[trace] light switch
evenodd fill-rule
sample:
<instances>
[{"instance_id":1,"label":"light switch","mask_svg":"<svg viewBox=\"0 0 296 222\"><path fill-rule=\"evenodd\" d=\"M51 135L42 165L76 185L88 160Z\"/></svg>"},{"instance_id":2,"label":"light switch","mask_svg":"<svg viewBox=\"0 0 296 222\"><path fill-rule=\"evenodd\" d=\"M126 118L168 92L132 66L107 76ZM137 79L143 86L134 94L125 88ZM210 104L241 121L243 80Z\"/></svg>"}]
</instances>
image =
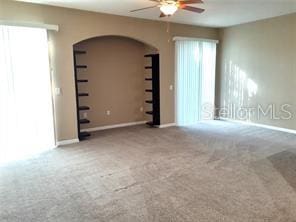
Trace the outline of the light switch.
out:
<instances>
[{"instance_id":1,"label":"light switch","mask_svg":"<svg viewBox=\"0 0 296 222\"><path fill-rule=\"evenodd\" d=\"M173 89L173 85L170 85L169 89L172 91Z\"/></svg>"},{"instance_id":2,"label":"light switch","mask_svg":"<svg viewBox=\"0 0 296 222\"><path fill-rule=\"evenodd\" d=\"M61 88L55 88L55 95L59 96L60 94L61 96L62 92Z\"/></svg>"}]
</instances>

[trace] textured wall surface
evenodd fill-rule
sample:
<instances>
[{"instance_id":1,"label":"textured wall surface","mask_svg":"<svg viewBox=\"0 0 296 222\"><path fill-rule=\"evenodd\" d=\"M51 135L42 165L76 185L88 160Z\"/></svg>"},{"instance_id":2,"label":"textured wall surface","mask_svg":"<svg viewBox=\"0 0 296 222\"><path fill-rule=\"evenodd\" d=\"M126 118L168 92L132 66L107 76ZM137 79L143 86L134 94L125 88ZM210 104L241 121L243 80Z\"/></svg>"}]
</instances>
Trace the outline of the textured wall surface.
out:
<instances>
[{"instance_id":1,"label":"textured wall surface","mask_svg":"<svg viewBox=\"0 0 296 222\"><path fill-rule=\"evenodd\" d=\"M83 126L85 128L89 128L124 123L140 121L144 121L144 111L141 111L141 107L144 107L144 64L145 44L128 38L109 36L96 38L84 41L75 45L75 49L84 50L88 53L77 55L77 63L87 65L87 69L83 70L79 70L78 75L80 79L86 78L90 82L79 84L79 91L89 93L89 97L80 97L80 104L90 106L90 110L86 112L91 123ZM109 109L111 115L106 115Z\"/></svg>"},{"instance_id":2,"label":"textured wall surface","mask_svg":"<svg viewBox=\"0 0 296 222\"><path fill-rule=\"evenodd\" d=\"M92 37L108 35L117 35L130 37L153 46L159 50L160 56L160 80L161 122L162 124L174 122L174 91L170 91L169 87L174 84L174 44L172 40L172 36L182 36L217 39L218 37L218 29L199 27L177 24L171 24L169 34L167 31L167 23L140 19L89 12L83 11L42 5L18 2L5 0L0 0L0 19L4 20L19 21L24 21L42 23L57 24L60 28L60 32L50 32L49 36L53 49L52 56L53 78L54 86L62 88L63 95L55 97L56 127L57 136L58 140L63 140L77 138L77 134L75 104L75 93L73 69L73 61L72 48L73 44Z\"/></svg>"},{"instance_id":3,"label":"textured wall surface","mask_svg":"<svg viewBox=\"0 0 296 222\"><path fill-rule=\"evenodd\" d=\"M253 122L263 124L292 129L296 129L296 123L295 108L296 102L295 97L296 75L296 13L291 15L283 16L228 28L221 30L221 37L220 50L219 67L217 81L217 102L220 107L226 107L232 104L238 108L243 107L251 108L261 106L265 112L273 103L274 115L273 119L268 115L260 115L261 112L256 111L251 114L249 120ZM288 120L282 119L290 116L286 113L281 111L281 106L285 104L290 104L284 109L293 113L294 117ZM229 118L238 119L238 116L228 115ZM257 118L258 112L260 118Z\"/></svg>"}]
</instances>

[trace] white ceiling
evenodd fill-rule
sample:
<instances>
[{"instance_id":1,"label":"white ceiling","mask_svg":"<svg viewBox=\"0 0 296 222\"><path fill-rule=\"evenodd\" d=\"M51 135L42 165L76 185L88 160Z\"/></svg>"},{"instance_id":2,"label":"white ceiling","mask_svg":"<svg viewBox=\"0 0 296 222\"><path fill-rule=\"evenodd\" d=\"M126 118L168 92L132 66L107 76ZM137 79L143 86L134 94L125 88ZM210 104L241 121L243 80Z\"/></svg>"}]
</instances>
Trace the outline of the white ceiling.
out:
<instances>
[{"instance_id":1,"label":"white ceiling","mask_svg":"<svg viewBox=\"0 0 296 222\"><path fill-rule=\"evenodd\" d=\"M170 21L179 23L215 27L226 27L258 20L296 12L296 0L204 0L204 4L197 4L191 6L205 8L207 10L201 14L196 14L188 11L180 10L175 13L170 19ZM131 13L128 11L135 9L154 5L154 3L148 0L19 0L23 1L58 6L85 10L119 15L156 20L157 20L160 13L159 8L149 9L148 10Z\"/></svg>"}]
</instances>

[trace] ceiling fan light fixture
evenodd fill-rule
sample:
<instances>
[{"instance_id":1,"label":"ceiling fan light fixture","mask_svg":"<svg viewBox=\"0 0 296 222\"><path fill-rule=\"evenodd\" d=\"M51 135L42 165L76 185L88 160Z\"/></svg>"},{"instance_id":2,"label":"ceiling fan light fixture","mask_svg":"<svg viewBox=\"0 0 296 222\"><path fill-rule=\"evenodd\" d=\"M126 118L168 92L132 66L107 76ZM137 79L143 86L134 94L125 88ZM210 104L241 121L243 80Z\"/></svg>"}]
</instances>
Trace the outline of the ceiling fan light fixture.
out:
<instances>
[{"instance_id":1,"label":"ceiling fan light fixture","mask_svg":"<svg viewBox=\"0 0 296 222\"><path fill-rule=\"evenodd\" d=\"M165 4L160 7L161 12L168 16L170 16L174 14L178 9L179 8L175 5L177 4Z\"/></svg>"}]
</instances>

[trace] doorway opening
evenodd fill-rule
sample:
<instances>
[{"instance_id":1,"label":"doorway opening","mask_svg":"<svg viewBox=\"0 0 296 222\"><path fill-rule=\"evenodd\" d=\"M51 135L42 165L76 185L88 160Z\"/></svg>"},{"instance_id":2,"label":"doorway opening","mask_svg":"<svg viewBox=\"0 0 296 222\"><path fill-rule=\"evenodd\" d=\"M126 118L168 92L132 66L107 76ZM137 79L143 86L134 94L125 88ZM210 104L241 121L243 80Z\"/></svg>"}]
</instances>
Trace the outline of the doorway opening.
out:
<instances>
[{"instance_id":1,"label":"doorway opening","mask_svg":"<svg viewBox=\"0 0 296 222\"><path fill-rule=\"evenodd\" d=\"M214 119L215 109L214 101L215 97L215 76L216 54L216 41L210 41L179 38L181 39L176 39L176 93L176 123L180 126L192 125L197 123L202 120L209 120Z\"/></svg>"},{"instance_id":2,"label":"doorway opening","mask_svg":"<svg viewBox=\"0 0 296 222\"><path fill-rule=\"evenodd\" d=\"M0 121L0 162L1 164L16 160L24 159L55 147L54 121L53 114L53 106L51 90L51 79L50 74L47 29L0 25Z\"/></svg>"}]
</instances>

